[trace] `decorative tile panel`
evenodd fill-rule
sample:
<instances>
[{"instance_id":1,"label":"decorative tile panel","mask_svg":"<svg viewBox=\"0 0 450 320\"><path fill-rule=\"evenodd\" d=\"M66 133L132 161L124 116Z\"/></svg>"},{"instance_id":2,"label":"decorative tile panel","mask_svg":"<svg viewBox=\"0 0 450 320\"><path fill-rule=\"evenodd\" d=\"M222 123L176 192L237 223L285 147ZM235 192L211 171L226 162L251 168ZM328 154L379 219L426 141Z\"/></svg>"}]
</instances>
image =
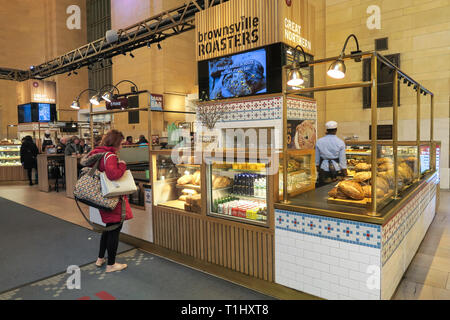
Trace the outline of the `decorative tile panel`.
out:
<instances>
[{"instance_id":1,"label":"decorative tile panel","mask_svg":"<svg viewBox=\"0 0 450 320\"><path fill-rule=\"evenodd\" d=\"M283 96L278 97L260 98L250 98L247 100L228 102L212 102L207 106L221 106L225 111L224 117L219 122L225 123L229 122L250 121L275 120L282 120ZM293 120L317 120L317 105L316 101L299 98L294 98L290 97L287 101L288 113L288 119Z\"/></svg>"},{"instance_id":2,"label":"decorative tile panel","mask_svg":"<svg viewBox=\"0 0 450 320\"><path fill-rule=\"evenodd\" d=\"M284 230L312 236L347 243L379 249L381 248L381 226L366 223L327 217L306 214L282 210L276 210L276 215L275 225L276 229Z\"/></svg>"},{"instance_id":3,"label":"decorative tile panel","mask_svg":"<svg viewBox=\"0 0 450 320\"><path fill-rule=\"evenodd\" d=\"M436 193L436 187L439 182L437 174L435 174L424 184L408 202L401 207L398 211L382 228L382 264L384 265L389 259L399 246L408 233L425 211L425 209L433 198Z\"/></svg>"},{"instance_id":4,"label":"decorative tile panel","mask_svg":"<svg viewBox=\"0 0 450 320\"><path fill-rule=\"evenodd\" d=\"M276 97L256 99L250 99L246 101L222 102L212 103L208 106L215 106L220 105L225 111L223 118L219 122L253 121L272 120L282 119L282 114L283 100L281 96L280 97Z\"/></svg>"},{"instance_id":5,"label":"decorative tile panel","mask_svg":"<svg viewBox=\"0 0 450 320\"><path fill-rule=\"evenodd\" d=\"M287 109L288 107L287 115L289 120L317 120L317 102L312 100L308 100L299 98L295 98L289 97L287 100Z\"/></svg>"}]
</instances>

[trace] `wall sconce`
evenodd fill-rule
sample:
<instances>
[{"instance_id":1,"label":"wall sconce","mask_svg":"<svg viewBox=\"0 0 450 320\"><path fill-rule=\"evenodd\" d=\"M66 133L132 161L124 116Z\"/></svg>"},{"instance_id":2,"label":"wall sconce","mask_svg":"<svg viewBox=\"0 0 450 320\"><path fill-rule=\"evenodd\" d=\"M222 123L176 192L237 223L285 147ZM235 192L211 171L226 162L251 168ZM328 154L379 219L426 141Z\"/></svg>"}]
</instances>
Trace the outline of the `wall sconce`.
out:
<instances>
[{"instance_id":1,"label":"wall sconce","mask_svg":"<svg viewBox=\"0 0 450 320\"><path fill-rule=\"evenodd\" d=\"M352 34L347 37L344 46L339 57L336 61L331 64L327 72L328 76L335 79L342 79L345 77L346 71L346 67L343 58L345 54L345 50L349 40L353 37L355 40L357 47L357 51L352 51L351 53L352 55L356 54L360 54L362 52L359 48L359 44L357 38L354 34ZM359 57L355 58L355 62L360 62L362 58Z\"/></svg>"},{"instance_id":2,"label":"wall sconce","mask_svg":"<svg viewBox=\"0 0 450 320\"><path fill-rule=\"evenodd\" d=\"M295 50L294 55L294 62L292 67L288 74L287 83L287 85L293 87L297 87L303 84L304 82L303 76L300 69L303 67L308 66L308 64L304 50L299 44L294 50ZM300 54L298 50L298 48L300 49L302 53L304 58L304 62L300 63Z\"/></svg>"}]
</instances>

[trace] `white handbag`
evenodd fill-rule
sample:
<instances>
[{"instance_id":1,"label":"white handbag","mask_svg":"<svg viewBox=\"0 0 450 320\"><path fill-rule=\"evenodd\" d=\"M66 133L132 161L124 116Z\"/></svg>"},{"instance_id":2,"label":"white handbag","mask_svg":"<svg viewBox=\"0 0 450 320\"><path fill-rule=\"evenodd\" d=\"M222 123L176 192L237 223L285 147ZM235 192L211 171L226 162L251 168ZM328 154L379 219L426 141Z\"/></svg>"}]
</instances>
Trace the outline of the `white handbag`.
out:
<instances>
[{"instance_id":1,"label":"white handbag","mask_svg":"<svg viewBox=\"0 0 450 320\"><path fill-rule=\"evenodd\" d=\"M102 193L103 197L114 197L123 195L127 195L135 193L137 191L137 187L135 183L134 179L130 170L126 170L124 174L120 179L113 181L109 180L105 172L101 172L100 176ZM104 164L106 169L106 163L107 159L111 156L116 156L115 154L111 154L107 157L105 154L104 159Z\"/></svg>"}]
</instances>

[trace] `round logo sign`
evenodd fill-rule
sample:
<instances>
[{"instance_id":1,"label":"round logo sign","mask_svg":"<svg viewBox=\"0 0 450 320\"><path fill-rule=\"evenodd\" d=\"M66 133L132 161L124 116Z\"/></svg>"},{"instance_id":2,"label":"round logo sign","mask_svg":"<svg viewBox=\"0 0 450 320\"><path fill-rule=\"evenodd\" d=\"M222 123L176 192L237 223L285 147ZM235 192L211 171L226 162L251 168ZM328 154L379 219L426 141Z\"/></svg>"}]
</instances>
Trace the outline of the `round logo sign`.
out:
<instances>
[{"instance_id":1,"label":"round logo sign","mask_svg":"<svg viewBox=\"0 0 450 320\"><path fill-rule=\"evenodd\" d=\"M293 5L292 4L292 0L286 0L286 4L289 6Z\"/></svg>"},{"instance_id":2,"label":"round logo sign","mask_svg":"<svg viewBox=\"0 0 450 320\"><path fill-rule=\"evenodd\" d=\"M39 83L37 82L33 82L33 87L37 88L38 86L39 88Z\"/></svg>"}]
</instances>

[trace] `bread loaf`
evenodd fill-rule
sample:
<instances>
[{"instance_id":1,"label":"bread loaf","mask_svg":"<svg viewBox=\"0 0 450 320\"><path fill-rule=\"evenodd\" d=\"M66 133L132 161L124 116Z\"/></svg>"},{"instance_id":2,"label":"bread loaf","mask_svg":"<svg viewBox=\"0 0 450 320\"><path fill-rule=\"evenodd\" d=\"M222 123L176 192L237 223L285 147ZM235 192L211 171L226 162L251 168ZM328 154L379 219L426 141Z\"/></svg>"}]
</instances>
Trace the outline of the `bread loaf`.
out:
<instances>
[{"instance_id":1,"label":"bread loaf","mask_svg":"<svg viewBox=\"0 0 450 320\"><path fill-rule=\"evenodd\" d=\"M191 175L185 175L183 176L177 180L177 184L182 185L191 184L193 181L193 176Z\"/></svg>"},{"instance_id":2,"label":"bread loaf","mask_svg":"<svg viewBox=\"0 0 450 320\"><path fill-rule=\"evenodd\" d=\"M370 171L371 169L371 165L366 163L360 163L356 165L355 168L356 171Z\"/></svg>"},{"instance_id":3,"label":"bread loaf","mask_svg":"<svg viewBox=\"0 0 450 320\"><path fill-rule=\"evenodd\" d=\"M381 176L377 176L377 188L380 188L385 193L387 193L389 190L389 184L386 179Z\"/></svg>"},{"instance_id":4,"label":"bread loaf","mask_svg":"<svg viewBox=\"0 0 450 320\"><path fill-rule=\"evenodd\" d=\"M377 164L380 165L386 163L391 163L392 165L393 161L391 158L385 157L384 158L380 158L377 160Z\"/></svg>"},{"instance_id":5,"label":"bread loaf","mask_svg":"<svg viewBox=\"0 0 450 320\"><path fill-rule=\"evenodd\" d=\"M186 202L188 196L187 195L183 195L181 196L180 196L179 200L182 201Z\"/></svg>"},{"instance_id":6,"label":"bread loaf","mask_svg":"<svg viewBox=\"0 0 450 320\"><path fill-rule=\"evenodd\" d=\"M392 188L395 186L395 181L394 172L393 170L389 170L389 171L380 172L378 175L384 178L388 183L391 189Z\"/></svg>"},{"instance_id":7,"label":"bread loaf","mask_svg":"<svg viewBox=\"0 0 450 320\"><path fill-rule=\"evenodd\" d=\"M372 196L372 186L368 185L362 187L364 191L365 197L367 198L371 198ZM382 198L385 194L383 190L379 188L377 188L377 198Z\"/></svg>"},{"instance_id":8,"label":"bread loaf","mask_svg":"<svg viewBox=\"0 0 450 320\"><path fill-rule=\"evenodd\" d=\"M213 182L213 189L217 189L224 188L228 187L231 183L231 182L227 177L219 176Z\"/></svg>"},{"instance_id":9,"label":"bread loaf","mask_svg":"<svg viewBox=\"0 0 450 320\"><path fill-rule=\"evenodd\" d=\"M200 171L196 171L193 176L193 184L200 186L201 182L201 175Z\"/></svg>"},{"instance_id":10,"label":"bread loaf","mask_svg":"<svg viewBox=\"0 0 450 320\"><path fill-rule=\"evenodd\" d=\"M373 174L369 171L362 171L364 172L360 172L355 175L353 180L357 182L363 182L368 180L371 179L372 175Z\"/></svg>"},{"instance_id":11,"label":"bread loaf","mask_svg":"<svg viewBox=\"0 0 450 320\"><path fill-rule=\"evenodd\" d=\"M364 197L364 192L361 185L358 182L354 181L346 180L348 181L343 181L339 183L338 188L338 190L342 192L348 197L355 200L363 200L365 196Z\"/></svg>"},{"instance_id":12,"label":"bread loaf","mask_svg":"<svg viewBox=\"0 0 450 320\"><path fill-rule=\"evenodd\" d=\"M394 164L392 163L386 162L378 166L378 171L386 171L393 170L394 166Z\"/></svg>"},{"instance_id":13,"label":"bread loaf","mask_svg":"<svg viewBox=\"0 0 450 320\"><path fill-rule=\"evenodd\" d=\"M330 197L340 199L348 199L348 198L345 194L340 191L339 191L337 187L336 187L332 189L328 194Z\"/></svg>"}]
</instances>

